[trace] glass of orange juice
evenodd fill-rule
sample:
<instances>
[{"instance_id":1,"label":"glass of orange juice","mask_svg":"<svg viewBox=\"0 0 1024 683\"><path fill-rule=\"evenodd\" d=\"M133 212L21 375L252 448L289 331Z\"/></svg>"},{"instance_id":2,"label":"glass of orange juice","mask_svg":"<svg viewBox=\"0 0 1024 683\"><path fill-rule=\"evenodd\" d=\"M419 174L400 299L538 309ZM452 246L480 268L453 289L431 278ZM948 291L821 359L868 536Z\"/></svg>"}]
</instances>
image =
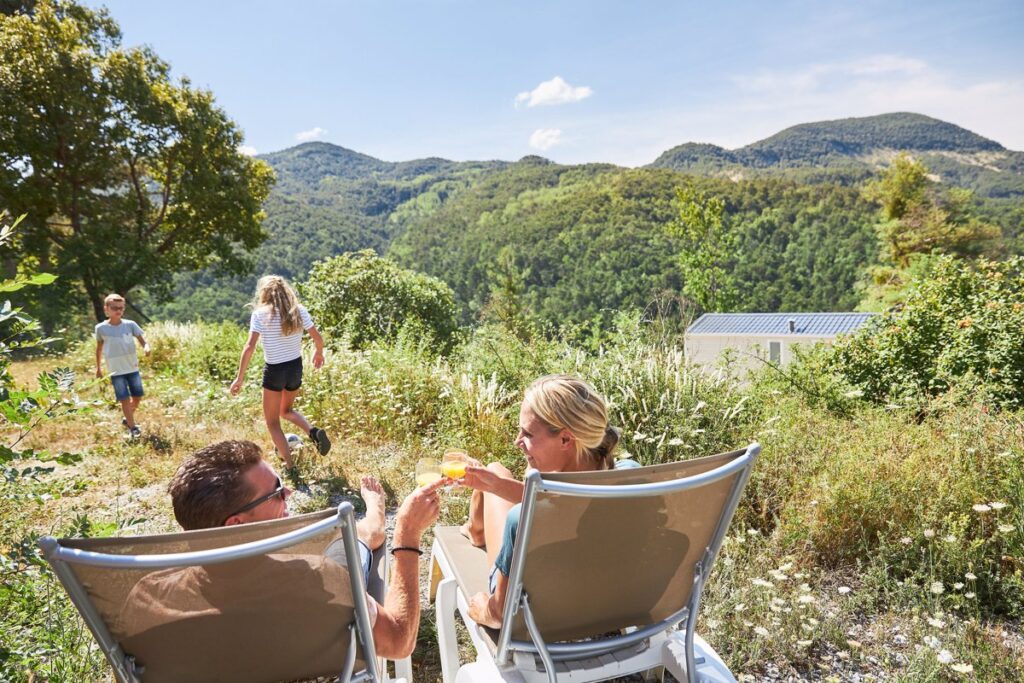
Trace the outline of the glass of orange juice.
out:
<instances>
[{"instance_id":1,"label":"glass of orange juice","mask_svg":"<svg viewBox=\"0 0 1024 683\"><path fill-rule=\"evenodd\" d=\"M417 486L424 487L440 480L442 477L441 463L437 460L432 458L423 458L417 461L415 472L415 478Z\"/></svg>"},{"instance_id":2,"label":"glass of orange juice","mask_svg":"<svg viewBox=\"0 0 1024 683\"><path fill-rule=\"evenodd\" d=\"M465 476L468 456L465 450L451 449L444 453L441 467L441 471L444 476L450 479L457 480L461 479Z\"/></svg>"}]
</instances>

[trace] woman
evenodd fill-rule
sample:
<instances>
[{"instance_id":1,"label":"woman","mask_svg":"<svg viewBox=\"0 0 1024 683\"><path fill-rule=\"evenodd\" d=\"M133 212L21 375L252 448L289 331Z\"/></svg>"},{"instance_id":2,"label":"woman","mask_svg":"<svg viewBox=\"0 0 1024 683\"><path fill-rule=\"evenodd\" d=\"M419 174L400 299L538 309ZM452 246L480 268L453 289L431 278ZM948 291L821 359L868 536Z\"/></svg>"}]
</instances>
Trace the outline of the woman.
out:
<instances>
[{"instance_id":1,"label":"woman","mask_svg":"<svg viewBox=\"0 0 1024 683\"><path fill-rule=\"evenodd\" d=\"M249 363L258 341L262 335L265 364L263 374L263 412L270 436L288 471L293 472L294 462L291 456L291 447L281 427L281 418L286 419L304 431L317 447L320 455L326 455L332 445L324 430L311 425L305 417L292 406L302 384L303 373L301 345L304 331L310 335L316 348L313 358L314 368L319 369L324 363L324 342L305 307L299 303L294 291L284 278L272 274L258 280L250 323L250 334L241 355L238 372L230 387L230 392L233 396L241 390Z\"/></svg>"},{"instance_id":2,"label":"woman","mask_svg":"<svg viewBox=\"0 0 1024 683\"><path fill-rule=\"evenodd\" d=\"M528 466L541 472L566 472L600 470L639 466L632 460L614 461L613 452L619 440L619 430L609 425L606 401L587 383L567 375L547 375L533 382L526 390L520 412L518 434L515 443L525 454ZM478 593L470 599L469 615L479 623L494 628L500 627L525 483L514 478L508 469L496 462L484 468L472 461L460 483L474 489L470 504L470 518L461 530L475 545L484 547L491 565L490 593Z\"/></svg>"}]
</instances>

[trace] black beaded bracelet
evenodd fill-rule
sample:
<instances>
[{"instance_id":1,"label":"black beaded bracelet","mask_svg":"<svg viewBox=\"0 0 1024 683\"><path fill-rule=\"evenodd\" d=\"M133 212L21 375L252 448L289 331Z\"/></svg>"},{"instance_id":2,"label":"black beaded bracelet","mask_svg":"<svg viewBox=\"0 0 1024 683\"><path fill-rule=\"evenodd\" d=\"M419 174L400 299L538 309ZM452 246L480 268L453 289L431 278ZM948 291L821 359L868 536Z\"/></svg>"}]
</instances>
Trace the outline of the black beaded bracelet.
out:
<instances>
[{"instance_id":1,"label":"black beaded bracelet","mask_svg":"<svg viewBox=\"0 0 1024 683\"><path fill-rule=\"evenodd\" d=\"M413 552L420 556L424 555L423 554L423 550L417 547L405 546L396 546L391 549L391 553L393 556L395 552L400 551L406 551Z\"/></svg>"}]
</instances>

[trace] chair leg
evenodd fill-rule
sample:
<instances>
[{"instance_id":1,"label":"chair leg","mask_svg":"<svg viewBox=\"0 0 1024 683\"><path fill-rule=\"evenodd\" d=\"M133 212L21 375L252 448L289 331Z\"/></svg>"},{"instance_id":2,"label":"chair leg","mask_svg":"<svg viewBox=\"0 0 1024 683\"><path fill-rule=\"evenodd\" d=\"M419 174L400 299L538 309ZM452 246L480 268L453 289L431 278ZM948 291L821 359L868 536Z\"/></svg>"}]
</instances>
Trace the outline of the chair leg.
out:
<instances>
[{"instance_id":1,"label":"chair leg","mask_svg":"<svg viewBox=\"0 0 1024 683\"><path fill-rule=\"evenodd\" d=\"M395 669L395 677L399 680L403 680L407 683L412 683L413 679L413 675L411 661L411 657L407 657L403 659L394 661Z\"/></svg>"},{"instance_id":2,"label":"chair leg","mask_svg":"<svg viewBox=\"0 0 1024 683\"><path fill-rule=\"evenodd\" d=\"M437 584L435 609L436 613L436 624L440 658L442 667L442 675L444 683L451 683L455 681L460 667L460 663L455 623L455 616L457 609L457 582L452 578L447 578L442 580Z\"/></svg>"}]
</instances>

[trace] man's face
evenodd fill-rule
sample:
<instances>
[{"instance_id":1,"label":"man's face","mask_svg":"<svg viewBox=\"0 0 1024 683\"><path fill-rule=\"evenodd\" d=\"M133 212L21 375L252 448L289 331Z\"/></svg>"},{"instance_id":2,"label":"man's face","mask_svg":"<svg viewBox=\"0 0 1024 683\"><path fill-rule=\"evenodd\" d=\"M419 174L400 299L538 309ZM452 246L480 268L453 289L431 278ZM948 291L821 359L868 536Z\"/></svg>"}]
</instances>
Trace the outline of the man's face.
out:
<instances>
[{"instance_id":1,"label":"man's face","mask_svg":"<svg viewBox=\"0 0 1024 683\"><path fill-rule=\"evenodd\" d=\"M225 523L226 525L264 521L288 517L287 498L293 493L286 485L282 490L280 495L270 497L252 509L232 516ZM247 470L243 476L251 492L251 500L258 500L275 491L280 484L280 479L272 467L264 461L260 462Z\"/></svg>"}]
</instances>

